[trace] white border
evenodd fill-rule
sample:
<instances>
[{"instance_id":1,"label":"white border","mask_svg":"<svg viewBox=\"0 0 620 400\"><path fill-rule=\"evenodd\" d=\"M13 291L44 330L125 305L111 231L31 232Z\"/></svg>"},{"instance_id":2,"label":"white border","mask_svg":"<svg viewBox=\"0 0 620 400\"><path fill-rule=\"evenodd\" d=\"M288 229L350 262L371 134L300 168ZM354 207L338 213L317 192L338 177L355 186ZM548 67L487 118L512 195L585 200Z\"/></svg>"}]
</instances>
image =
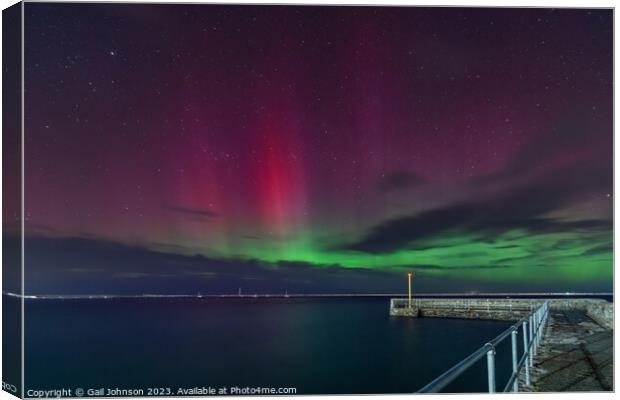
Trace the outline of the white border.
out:
<instances>
[{"instance_id":1,"label":"white border","mask_svg":"<svg viewBox=\"0 0 620 400\"><path fill-rule=\"evenodd\" d=\"M200 4L291 4L314 5L368 5L391 6L444 6L453 7L458 6L481 7L551 7L574 8L606 8L615 7L615 1L594 0L586 1L575 0L553 1L546 0L534 1L481 0L465 2L461 1L451 1L379 0L329 0L315 1L307 0L267 1L263 0L241 1L237 0L221 1L186 1L164 0L140 1L126 1L113 0L109 1L86 1L84 2L115 3L177 3ZM519 394L485 395L485 398L493 399L502 396L518 396L522 398L529 398L543 396L550 398L573 399L587 397L592 400L606 398L612 398L612 394L602 393L570 393L562 394L532 393L528 394L520 393ZM24 144L24 95L21 100L22 117L22 172L22 208L21 212L22 272L21 290L24 294L24 235L24 157L25 151ZM22 95L24 92L24 24L24 13L22 5ZM615 59L618 34L614 28L614 78L616 74L616 66ZM319 396L325 398L336 398L344 400L357 399L362 396ZM394 399L401 398L407 395L376 395L375 398L386 399ZM614 255L618 250L616 236L618 231L614 214ZM22 390L24 390L23 368L24 364L24 338L22 334ZM460 394L448 396L455 399L471 399L473 395ZM5 392L0 390L0 400L16 398ZM0 0L3 9L17 2L9 0ZM614 189L619 169L614 160ZM614 388L618 387L618 376L614 365ZM618 109L614 100L614 136L615 140L616 123L615 114ZM614 198L614 211L620 204L619 198ZM320 397L318 396L282 396L291 400L296 397ZM614 360L618 360L618 350L614 344ZM614 140L614 156L620 145ZM617 287L618 277L614 272L614 288ZM22 298L22 333L23 329L24 304ZM252 397L256 399L273 399L273 397ZM27 2L46 2L38 0L30 0ZM184 399L184 397L169 397L175 399ZM614 99L615 101L616 88L614 84ZM0 151L0 166L2 157ZM0 199L2 189L0 185ZM2 251L0 245L0 257Z\"/></svg>"}]
</instances>

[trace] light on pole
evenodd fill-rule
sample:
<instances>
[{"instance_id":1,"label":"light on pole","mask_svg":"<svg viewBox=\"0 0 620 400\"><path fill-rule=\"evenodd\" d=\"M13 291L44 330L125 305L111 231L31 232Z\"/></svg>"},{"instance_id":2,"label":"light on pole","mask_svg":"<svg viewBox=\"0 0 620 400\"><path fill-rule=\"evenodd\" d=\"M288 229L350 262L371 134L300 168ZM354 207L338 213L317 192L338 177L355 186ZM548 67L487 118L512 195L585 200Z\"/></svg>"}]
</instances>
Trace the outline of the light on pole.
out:
<instances>
[{"instance_id":1,"label":"light on pole","mask_svg":"<svg viewBox=\"0 0 620 400\"><path fill-rule=\"evenodd\" d=\"M408 307L411 308L412 306L412 277L413 273L412 272L408 272Z\"/></svg>"}]
</instances>

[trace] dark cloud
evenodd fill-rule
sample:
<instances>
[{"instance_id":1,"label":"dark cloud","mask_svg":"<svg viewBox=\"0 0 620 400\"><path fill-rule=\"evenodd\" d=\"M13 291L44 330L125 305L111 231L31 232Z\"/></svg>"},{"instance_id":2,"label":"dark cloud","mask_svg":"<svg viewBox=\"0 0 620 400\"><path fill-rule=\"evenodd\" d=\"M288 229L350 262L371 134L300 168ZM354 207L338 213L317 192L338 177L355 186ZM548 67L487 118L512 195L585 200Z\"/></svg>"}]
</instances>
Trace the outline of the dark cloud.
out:
<instances>
[{"instance_id":1,"label":"dark cloud","mask_svg":"<svg viewBox=\"0 0 620 400\"><path fill-rule=\"evenodd\" d=\"M417 174L413 172L405 170L400 170L396 171L392 171L385 174L380 180L378 187L381 191L386 192L396 191L416 186L425 182L425 180Z\"/></svg>"},{"instance_id":2,"label":"dark cloud","mask_svg":"<svg viewBox=\"0 0 620 400\"><path fill-rule=\"evenodd\" d=\"M165 206L164 208L171 211L191 216L209 218L219 217L219 214L217 212L207 209L199 209L177 206Z\"/></svg>"},{"instance_id":3,"label":"dark cloud","mask_svg":"<svg viewBox=\"0 0 620 400\"><path fill-rule=\"evenodd\" d=\"M398 267L407 270L419 271L432 270L448 271L469 270L475 270L496 269L511 268L511 266L505 265L496 265L482 266L478 265L464 266L449 266L445 265L425 264L420 265L414 265L406 267Z\"/></svg>"},{"instance_id":4,"label":"dark cloud","mask_svg":"<svg viewBox=\"0 0 620 400\"><path fill-rule=\"evenodd\" d=\"M244 239L253 240L260 240L261 238L261 237L254 235L244 235L242 236Z\"/></svg>"},{"instance_id":5,"label":"dark cloud","mask_svg":"<svg viewBox=\"0 0 620 400\"><path fill-rule=\"evenodd\" d=\"M408 216L389 220L371 229L369 233L359 241L343 246L343 249L371 253L387 253L407 247L416 240L430 238L450 228L460 226L466 223L471 213L475 211L470 205L463 204L421 213L414 216Z\"/></svg>"},{"instance_id":6,"label":"dark cloud","mask_svg":"<svg viewBox=\"0 0 620 400\"><path fill-rule=\"evenodd\" d=\"M502 264L510 263L519 262L526 260L530 260L535 261L539 258L531 254L527 254L527 255L512 257L508 257L500 259L499 259L495 262Z\"/></svg>"},{"instance_id":7,"label":"dark cloud","mask_svg":"<svg viewBox=\"0 0 620 400\"><path fill-rule=\"evenodd\" d=\"M611 244L607 244L599 246L594 247L583 252L582 255L585 256L603 254L612 254L613 252L613 244L609 243Z\"/></svg>"},{"instance_id":8,"label":"dark cloud","mask_svg":"<svg viewBox=\"0 0 620 400\"><path fill-rule=\"evenodd\" d=\"M529 181L506 193L451 205L389 220L374 227L359 240L339 247L340 249L379 254L391 252L415 246L417 242L430 240L443 234L458 233L466 233L478 236L480 240L492 240L498 235L514 229L521 229L531 233L547 233L583 230L610 230L612 225L611 220L585 220L568 222L546 217L548 213L559 210L584 195L594 193L602 194L611 190L612 181L610 169L594 165L576 165L554 171L535 180Z\"/></svg>"},{"instance_id":9,"label":"dark cloud","mask_svg":"<svg viewBox=\"0 0 620 400\"><path fill-rule=\"evenodd\" d=\"M174 294L200 293L221 294L236 293L240 287L247 293L282 293L287 290L291 293L361 293L397 292L403 289L403 278L393 272L358 268L344 268L339 265L318 265L301 262L285 262L267 263L251 259L225 259L194 255L175 254L159 250L163 247L158 245L156 250L140 246L133 246L107 240L78 237L58 238L36 236L25 239L28 250L28 272L26 276L26 292L32 294L141 294L145 293Z\"/></svg>"}]
</instances>

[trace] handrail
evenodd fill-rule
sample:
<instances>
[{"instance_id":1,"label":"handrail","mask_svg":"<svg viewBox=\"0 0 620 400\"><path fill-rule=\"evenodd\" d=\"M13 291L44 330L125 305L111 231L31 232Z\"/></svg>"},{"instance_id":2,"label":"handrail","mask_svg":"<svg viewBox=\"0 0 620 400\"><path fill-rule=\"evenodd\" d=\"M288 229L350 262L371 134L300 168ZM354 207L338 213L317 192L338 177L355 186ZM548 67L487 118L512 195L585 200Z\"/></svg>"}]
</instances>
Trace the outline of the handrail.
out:
<instances>
[{"instance_id":1,"label":"handrail","mask_svg":"<svg viewBox=\"0 0 620 400\"><path fill-rule=\"evenodd\" d=\"M529 368L533 366L533 358L539 345L548 316L549 310L548 302L544 302L528 315L504 331L487 343L419 390L418 393L437 393L451 383L471 366L486 355L487 359L488 385L489 394L495 392L496 387L495 370L495 348L510 335L512 344L512 373L503 391L506 392L510 391L519 392L519 375L521 370L525 365L525 385L530 385ZM521 357L517 362L517 337L520 327L523 333L523 352Z\"/></svg>"},{"instance_id":2,"label":"handrail","mask_svg":"<svg viewBox=\"0 0 620 400\"><path fill-rule=\"evenodd\" d=\"M424 393L435 393L440 391L457 377L459 376L472 365L485 356L492 346L488 343L483 346L467 357L421 389L417 392Z\"/></svg>"}]
</instances>

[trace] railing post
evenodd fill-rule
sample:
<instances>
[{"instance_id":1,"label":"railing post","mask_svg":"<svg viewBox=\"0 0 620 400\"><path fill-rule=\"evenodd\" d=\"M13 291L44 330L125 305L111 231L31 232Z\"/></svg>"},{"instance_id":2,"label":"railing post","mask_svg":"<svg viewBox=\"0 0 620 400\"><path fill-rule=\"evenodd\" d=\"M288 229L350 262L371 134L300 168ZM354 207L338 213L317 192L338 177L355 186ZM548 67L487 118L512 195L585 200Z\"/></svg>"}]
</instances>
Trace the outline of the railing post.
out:
<instances>
[{"instance_id":1,"label":"railing post","mask_svg":"<svg viewBox=\"0 0 620 400\"><path fill-rule=\"evenodd\" d=\"M493 346L487 353L487 358L488 380L488 389L489 393L496 393L495 380L495 367L494 356L495 350Z\"/></svg>"},{"instance_id":2,"label":"railing post","mask_svg":"<svg viewBox=\"0 0 620 400\"><path fill-rule=\"evenodd\" d=\"M538 315L538 311L536 311L533 316L534 322L534 342L533 346L534 350L534 354L535 356L537 352L538 342L538 330L539 326Z\"/></svg>"},{"instance_id":3,"label":"railing post","mask_svg":"<svg viewBox=\"0 0 620 400\"><path fill-rule=\"evenodd\" d=\"M542 322L543 318L542 317L542 308L544 307L541 307L539 311L538 319L539 321L538 331L537 340L537 345L540 346L542 334L542 326L543 328Z\"/></svg>"},{"instance_id":4,"label":"railing post","mask_svg":"<svg viewBox=\"0 0 620 400\"><path fill-rule=\"evenodd\" d=\"M541 318L540 311L537 316L537 334L536 339L537 339L536 343L537 347L537 353L540 342L540 334L541 322Z\"/></svg>"},{"instance_id":5,"label":"railing post","mask_svg":"<svg viewBox=\"0 0 620 400\"><path fill-rule=\"evenodd\" d=\"M544 303L541 315L541 327L540 331L541 343L543 338L544 334L544 331L546 324L548 313L548 303Z\"/></svg>"},{"instance_id":6,"label":"railing post","mask_svg":"<svg viewBox=\"0 0 620 400\"><path fill-rule=\"evenodd\" d=\"M530 358L530 366L533 367L533 358L535 351L534 341L535 331L533 324L534 319L532 314L531 316L530 314L529 321L529 345L528 343L529 348L528 350Z\"/></svg>"},{"instance_id":7,"label":"railing post","mask_svg":"<svg viewBox=\"0 0 620 400\"><path fill-rule=\"evenodd\" d=\"M540 311L537 316L537 334L536 339L537 351L538 353L538 348L540 344L540 339L541 321L541 316Z\"/></svg>"},{"instance_id":8,"label":"railing post","mask_svg":"<svg viewBox=\"0 0 620 400\"><path fill-rule=\"evenodd\" d=\"M512 368L513 374L517 375L513 385L513 392L518 392L518 386L517 363L517 328L511 332L512 357Z\"/></svg>"},{"instance_id":9,"label":"railing post","mask_svg":"<svg viewBox=\"0 0 620 400\"><path fill-rule=\"evenodd\" d=\"M529 365L528 344L528 325L527 321L524 321L522 326L523 328L523 345L524 353L526 358L525 365L525 383L528 387L530 384Z\"/></svg>"},{"instance_id":10,"label":"railing post","mask_svg":"<svg viewBox=\"0 0 620 400\"><path fill-rule=\"evenodd\" d=\"M538 345L540 346L542 340L543 328L544 328L543 321L543 309L541 306L541 310L539 314L539 321L540 319L539 326Z\"/></svg>"},{"instance_id":11,"label":"railing post","mask_svg":"<svg viewBox=\"0 0 620 400\"><path fill-rule=\"evenodd\" d=\"M542 306L540 310L538 310L538 316L536 319L538 322L538 326L536 329L536 347L539 347L540 345L540 336L541 332L540 331L542 328L542 316L541 311L542 313Z\"/></svg>"}]
</instances>

